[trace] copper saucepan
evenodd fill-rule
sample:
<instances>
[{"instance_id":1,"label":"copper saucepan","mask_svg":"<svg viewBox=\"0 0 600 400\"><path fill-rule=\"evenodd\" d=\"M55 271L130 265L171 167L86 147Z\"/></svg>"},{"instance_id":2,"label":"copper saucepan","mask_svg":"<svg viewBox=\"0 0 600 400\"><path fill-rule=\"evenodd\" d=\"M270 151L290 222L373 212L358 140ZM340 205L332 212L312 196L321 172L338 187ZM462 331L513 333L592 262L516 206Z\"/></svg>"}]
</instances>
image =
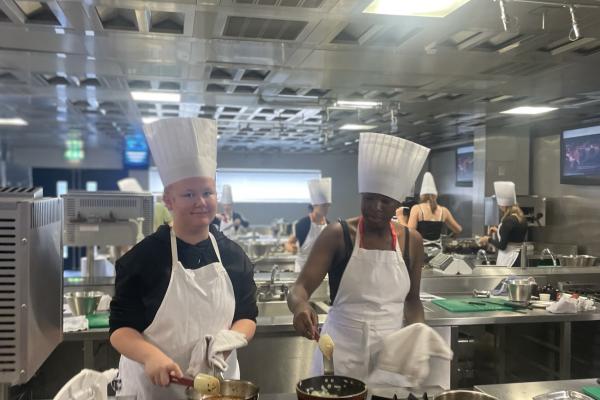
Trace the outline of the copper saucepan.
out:
<instances>
[{"instance_id":1,"label":"copper saucepan","mask_svg":"<svg viewBox=\"0 0 600 400\"><path fill-rule=\"evenodd\" d=\"M251 382L240 380L231 380L227 379L220 382L220 395L204 395L197 391L192 387L188 387L186 390L186 395L188 400L258 400L259 394L259 387Z\"/></svg>"}]
</instances>

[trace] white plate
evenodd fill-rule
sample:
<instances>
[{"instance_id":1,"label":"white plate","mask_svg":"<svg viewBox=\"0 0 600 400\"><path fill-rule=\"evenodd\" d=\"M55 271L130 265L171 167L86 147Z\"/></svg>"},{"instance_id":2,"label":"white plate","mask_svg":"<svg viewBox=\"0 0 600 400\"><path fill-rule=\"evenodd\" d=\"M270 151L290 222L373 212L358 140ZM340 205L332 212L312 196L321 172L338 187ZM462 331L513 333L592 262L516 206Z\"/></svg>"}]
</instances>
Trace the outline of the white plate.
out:
<instances>
[{"instance_id":1,"label":"white plate","mask_svg":"<svg viewBox=\"0 0 600 400\"><path fill-rule=\"evenodd\" d=\"M532 307L537 308L542 308L544 309L554 303L556 302L554 301L532 301L531 304Z\"/></svg>"}]
</instances>

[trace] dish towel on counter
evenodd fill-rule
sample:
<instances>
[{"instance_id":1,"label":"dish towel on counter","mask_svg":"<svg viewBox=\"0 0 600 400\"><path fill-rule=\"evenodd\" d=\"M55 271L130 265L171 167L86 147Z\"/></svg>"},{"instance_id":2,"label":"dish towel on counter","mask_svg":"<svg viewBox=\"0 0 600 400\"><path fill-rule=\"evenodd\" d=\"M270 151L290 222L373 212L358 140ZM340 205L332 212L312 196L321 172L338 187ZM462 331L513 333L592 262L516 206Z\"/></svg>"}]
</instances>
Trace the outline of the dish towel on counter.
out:
<instances>
[{"instance_id":1,"label":"dish towel on counter","mask_svg":"<svg viewBox=\"0 0 600 400\"><path fill-rule=\"evenodd\" d=\"M429 359L435 357L449 360L453 359L453 353L446 341L433 329L424 323L415 323L399 330L383 339L383 345L377 356L374 369L369 380L375 382L386 382L385 376L391 373L400 374L406 377L411 387L418 387L430 374Z\"/></svg>"},{"instance_id":2,"label":"dish towel on counter","mask_svg":"<svg viewBox=\"0 0 600 400\"><path fill-rule=\"evenodd\" d=\"M591 311L596 309L593 300L582 298L574 298L566 294L563 294L558 301L547 307L546 310L552 313L561 314L573 314L579 312L587 311Z\"/></svg>"},{"instance_id":3,"label":"dish towel on counter","mask_svg":"<svg viewBox=\"0 0 600 400\"><path fill-rule=\"evenodd\" d=\"M587 386L582 388L583 393L591 397L596 400L600 400L600 386Z\"/></svg>"},{"instance_id":4,"label":"dish towel on counter","mask_svg":"<svg viewBox=\"0 0 600 400\"><path fill-rule=\"evenodd\" d=\"M89 329L89 323L87 317L82 315L83 316L71 316L63 318L63 332L68 333L66 332L70 332L83 331Z\"/></svg>"},{"instance_id":5,"label":"dish towel on counter","mask_svg":"<svg viewBox=\"0 0 600 400\"><path fill-rule=\"evenodd\" d=\"M228 370L228 364L223 353L232 351L245 346L248 344L246 337L242 333L230 330L221 330L215 336L207 335L197 343L192 352L190 363L187 373L192 376L202 373L210 372L205 368L216 368L224 372Z\"/></svg>"}]
</instances>

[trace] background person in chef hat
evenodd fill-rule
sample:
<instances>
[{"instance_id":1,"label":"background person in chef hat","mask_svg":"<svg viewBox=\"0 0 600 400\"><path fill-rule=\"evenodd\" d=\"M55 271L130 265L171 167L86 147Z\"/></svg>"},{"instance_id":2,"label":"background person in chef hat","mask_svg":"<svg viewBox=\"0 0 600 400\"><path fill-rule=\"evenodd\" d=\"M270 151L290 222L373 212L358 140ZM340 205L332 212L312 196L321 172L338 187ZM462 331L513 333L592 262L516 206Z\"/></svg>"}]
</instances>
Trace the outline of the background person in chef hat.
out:
<instances>
[{"instance_id":1,"label":"background person in chef hat","mask_svg":"<svg viewBox=\"0 0 600 400\"><path fill-rule=\"evenodd\" d=\"M462 232L462 227L457 222L450 211L437 203L438 193L433 176L430 172L426 172L423 177L420 193L420 203L411 209L407 226L418 231L424 240L425 250L428 256L433 256L440 252L442 246L441 239L442 230L444 225L448 227L454 235Z\"/></svg>"},{"instance_id":2,"label":"background person in chef hat","mask_svg":"<svg viewBox=\"0 0 600 400\"><path fill-rule=\"evenodd\" d=\"M227 236L231 236L233 233L238 231L240 227L247 228L249 227L249 222L242 217L243 216L233 210L233 200L232 189L230 185L223 185L221 198L219 202L223 208L223 214L217 214L212 223L218 226L220 231L224 232Z\"/></svg>"},{"instance_id":3,"label":"background person in chef hat","mask_svg":"<svg viewBox=\"0 0 600 400\"><path fill-rule=\"evenodd\" d=\"M160 225L167 224L171 223L172 219L171 215L169 211L162 201L162 198L155 198L154 205L154 216L153 227L155 232ZM117 183L120 191L138 193L145 192L136 178L129 177L121 179Z\"/></svg>"},{"instance_id":4,"label":"background person in chef hat","mask_svg":"<svg viewBox=\"0 0 600 400\"><path fill-rule=\"evenodd\" d=\"M515 184L509 181L495 181L494 187L497 204L501 213L500 224L496 227L490 227L488 231L488 235L480 238L479 242L481 246L493 245L498 251L496 265L511 267L516 265L518 260L522 244L526 239L528 224L523 212L517 203Z\"/></svg>"},{"instance_id":5,"label":"background person in chef hat","mask_svg":"<svg viewBox=\"0 0 600 400\"><path fill-rule=\"evenodd\" d=\"M121 395L135 395L139 399L186 399L182 386L169 385L170 375L181 376L184 370L190 375L211 371L213 365L226 370L225 377L240 378L235 349L245 345L255 334L257 310L255 299L256 287L253 278L253 266L241 248L218 231L211 223L216 213L217 203L215 183L217 141L215 120L188 118L163 119L145 127L145 134L164 186L164 202L173 215L172 228L164 224L153 234L147 237L116 262L115 295L111 304L110 323L111 344L122 354L118 372L122 382Z\"/></svg>"},{"instance_id":6,"label":"background person in chef hat","mask_svg":"<svg viewBox=\"0 0 600 400\"><path fill-rule=\"evenodd\" d=\"M297 254L295 262L294 272L300 272L304 266L307 260L311 250L317 238L329 223L326 217L332 202L332 178L323 178L307 181L311 201L310 214L294 223L294 230L285 246L287 251L292 252Z\"/></svg>"},{"instance_id":7,"label":"background person in chef hat","mask_svg":"<svg viewBox=\"0 0 600 400\"><path fill-rule=\"evenodd\" d=\"M402 328L404 319L410 324L424 321L424 312L419 296L421 270L424 258L423 242L419 233L390 221L402 200L409 194L429 152L427 148L397 137L373 133L362 133L359 140L358 183L361 200L360 216L348 220L330 224L317 239L305 265L288 297L288 305L294 316L294 326L298 333L310 339L317 339L317 316L309 304L310 296L328 274L332 304L322 331L331 336L335 344L333 356L336 374L366 381L371 371L373 353L384 337ZM315 353L311 375L323 375L322 356ZM396 377L403 383L403 376Z\"/></svg>"}]
</instances>

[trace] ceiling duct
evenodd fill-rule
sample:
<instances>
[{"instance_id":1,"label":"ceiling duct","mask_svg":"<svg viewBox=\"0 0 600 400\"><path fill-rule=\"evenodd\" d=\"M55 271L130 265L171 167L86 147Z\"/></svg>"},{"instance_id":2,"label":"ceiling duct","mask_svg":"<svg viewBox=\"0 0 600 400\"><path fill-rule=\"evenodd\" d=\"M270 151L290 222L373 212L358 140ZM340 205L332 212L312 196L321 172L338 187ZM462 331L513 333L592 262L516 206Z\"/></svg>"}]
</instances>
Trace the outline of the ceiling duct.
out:
<instances>
[{"instance_id":1,"label":"ceiling duct","mask_svg":"<svg viewBox=\"0 0 600 400\"><path fill-rule=\"evenodd\" d=\"M96 8L99 17L104 29L111 30L138 31L137 21L135 13L135 10L129 9L98 6Z\"/></svg>"},{"instance_id":2,"label":"ceiling duct","mask_svg":"<svg viewBox=\"0 0 600 400\"><path fill-rule=\"evenodd\" d=\"M60 23L55 15L50 8L47 3L43 3L38 1L20 0L15 1L19 7L23 12L26 17L26 22L34 24L60 25Z\"/></svg>"},{"instance_id":3,"label":"ceiling duct","mask_svg":"<svg viewBox=\"0 0 600 400\"><path fill-rule=\"evenodd\" d=\"M151 11L150 18L150 32L157 33L180 34L184 34L184 27L185 15L182 13L173 12L155 11Z\"/></svg>"},{"instance_id":4,"label":"ceiling duct","mask_svg":"<svg viewBox=\"0 0 600 400\"><path fill-rule=\"evenodd\" d=\"M259 39L272 40L293 41L297 39L300 34L309 23L305 21L258 18L237 16L228 16L225 25L223 36L245 39Z\"/></svg>"},{"instance_id":5,"label":"ceiling duct","mask_svg":"<svg viewBox=\"0 0 600 400\"><path fill-rule=\"evenodd\" d=\"M233 0L237 4L253 5L264 6L281 7L296 8L319 8L324 2L324 0Z\"/></svg>"},{"instance_id":6,"label":"ceiling duct","mask_svg":"<svg viewBox=\"0 0 600 400\"><path fill-rule=\"evenodd\" d=\"M361 39L373 26L370 22L366 21L354 21L347 24L334 38L330 43L337 44L359 44Z\"/></svg>"}]
</instances>

